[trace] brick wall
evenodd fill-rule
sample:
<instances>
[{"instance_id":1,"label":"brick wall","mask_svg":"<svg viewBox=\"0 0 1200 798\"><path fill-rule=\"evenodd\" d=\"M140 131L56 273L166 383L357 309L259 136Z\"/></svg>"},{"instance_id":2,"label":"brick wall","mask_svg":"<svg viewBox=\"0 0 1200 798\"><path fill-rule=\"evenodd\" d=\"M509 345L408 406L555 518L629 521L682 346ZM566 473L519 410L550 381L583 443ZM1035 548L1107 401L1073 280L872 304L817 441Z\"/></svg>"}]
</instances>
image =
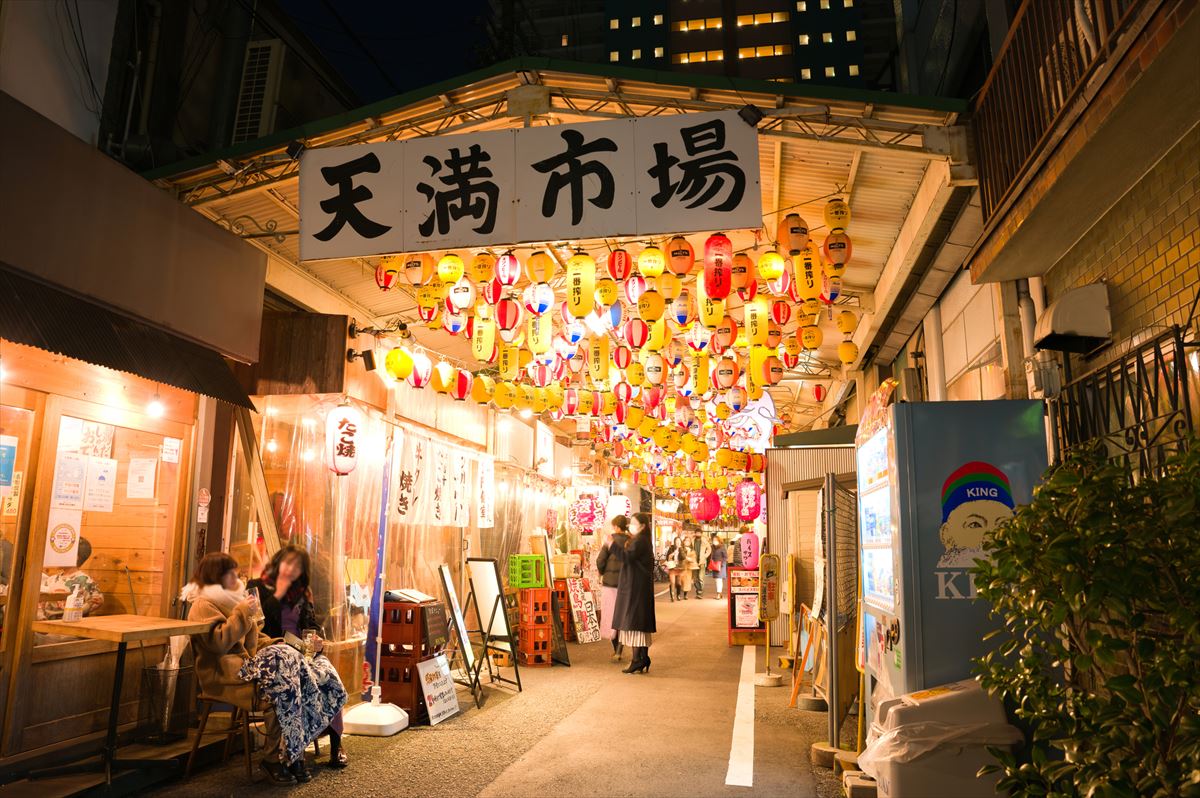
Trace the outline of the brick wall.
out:
<instances>
[{"instance_id":1,"label":"brick wall","mask_svg":"<svg viewBox=\"0 0 1200 798\"><path fill-rule=\"evenodd\" d=\"M1066 290L1102 280L1108 285L1114 344L1081 367L1089 369L1174 324L1184 325L1200 284L1200 126L1194 127L1044 276L1048 301L1054 301ZM1192 329L1200 332L1196 319L1192 320Z\"/></svg>"}]
</instances>

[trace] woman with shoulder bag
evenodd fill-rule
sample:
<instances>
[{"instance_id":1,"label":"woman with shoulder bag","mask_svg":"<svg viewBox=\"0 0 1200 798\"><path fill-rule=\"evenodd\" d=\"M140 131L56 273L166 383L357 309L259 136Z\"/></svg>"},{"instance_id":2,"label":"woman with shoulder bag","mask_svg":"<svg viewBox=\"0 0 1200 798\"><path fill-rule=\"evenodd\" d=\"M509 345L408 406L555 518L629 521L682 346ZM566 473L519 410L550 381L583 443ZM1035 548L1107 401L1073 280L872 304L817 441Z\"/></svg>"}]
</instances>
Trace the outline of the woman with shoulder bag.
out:
<instances>
[{"instance_id":1,"label":"woman with shoulder bag","mask_svg":"<svg viewBox=\"0 0 1200 798\"><path fill-rule=\"evenodd\" d=\"M675 536L666 552L665 558L665 566L668 572L669 596L672 602L678 599L683 572L683 558L682 543L679 536Z\"/></svg>"},{"instance_id":2,"label":"woman with shoulder bag","mask_svg":"<svg viewBox=\"0 0 1200 798\"><path fill-rule=\"evenodd\" d=\"M711 551L707 567L716 582L716 599L722 599L724 582L726 577L727 557L727 549L718 536L714 533L711 540Z\"/></svg>"},{"instance_id":3,"label":"woman with shoulder bag","mask_svg":"<svg viewBox=\"0 0 1200 798\"><path fill-rule=\"evenodd\" d=\"M620 642L633 648L633 659L623 673L648 672L651 663L647 652L656 629L653 574L654 560L652 537L652 518L650 514L642 512L634 515L630 523L632 535L626 546L625 561L620 573L617 599L614 608L614 628L618 630Z\"/></svg>"},{"instance_id":4,"label":"woman with shoulder bag","mask_svg":"<svg viewBox=\"0 0 1200 798\"><path fill-rule=\"evenodd\" d=\"M611 520L612 531L601 548L596 563L597 569L601 577L602 587L601 630L602 637L610 640L613 648L612 661L620 661L623 647L613 626L615 604L616 606L621 571L625 561L625 547L630 538L628 534L628 519L623 515L618 515Z\"/></svg>"}]
</instances>

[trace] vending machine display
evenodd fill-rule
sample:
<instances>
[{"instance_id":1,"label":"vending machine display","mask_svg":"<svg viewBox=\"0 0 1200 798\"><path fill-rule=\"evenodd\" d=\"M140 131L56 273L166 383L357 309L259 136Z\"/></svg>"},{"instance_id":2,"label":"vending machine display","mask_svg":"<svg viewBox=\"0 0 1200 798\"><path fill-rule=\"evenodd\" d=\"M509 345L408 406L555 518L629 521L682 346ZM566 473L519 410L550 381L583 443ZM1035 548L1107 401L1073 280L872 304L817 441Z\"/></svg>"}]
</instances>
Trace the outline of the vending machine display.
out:
<instances>
[{"instance_id":1,"label":"vending machine display","mask_svg":"<svg viewBox=\"0 0 1200 798\"><path fill-rule=\"evenodd\" d=\"M877 403L864 416L857 443L862 618L858 660L879 687L875 696L898 695L970 677L973 659L988 649L982 638L998 625L985 602L977 598L969 570L982 553L983 535L1011 516L1017 505L1029 502L1047 463L1043 405L1035 401L986 401L891 404Z\"/></svg>"}]
</instances>

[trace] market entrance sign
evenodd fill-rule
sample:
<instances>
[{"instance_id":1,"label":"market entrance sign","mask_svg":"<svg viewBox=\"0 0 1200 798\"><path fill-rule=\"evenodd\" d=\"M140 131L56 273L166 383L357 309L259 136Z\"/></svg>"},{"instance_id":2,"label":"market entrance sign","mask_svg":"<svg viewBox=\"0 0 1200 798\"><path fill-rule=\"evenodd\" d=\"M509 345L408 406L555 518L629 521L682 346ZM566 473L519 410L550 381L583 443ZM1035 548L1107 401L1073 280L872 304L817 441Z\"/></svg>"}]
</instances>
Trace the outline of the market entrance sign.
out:
<instances>
[{"instance_id":1,"label":"market entrance sign","mask_svg":"<svg viewBox=\"0 0 1200 798\"><path fill-rule=\"evenodd\" d=\"M312 260L495 245L637 235L655 235L761 227L762 221L757 132L733 111L538 127L308 150L300 157L300 258Z\"/></svg>"}]
</instances>

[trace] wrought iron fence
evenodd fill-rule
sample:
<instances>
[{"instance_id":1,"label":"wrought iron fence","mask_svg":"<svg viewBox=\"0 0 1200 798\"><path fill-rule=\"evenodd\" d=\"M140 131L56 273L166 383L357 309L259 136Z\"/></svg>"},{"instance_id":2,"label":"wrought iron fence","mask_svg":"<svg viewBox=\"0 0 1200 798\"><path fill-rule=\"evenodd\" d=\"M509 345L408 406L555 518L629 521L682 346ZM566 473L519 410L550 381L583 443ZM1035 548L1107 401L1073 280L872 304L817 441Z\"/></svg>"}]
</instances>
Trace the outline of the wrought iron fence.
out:
<instances>
[{"instance_id":1,"label":"wrought iron fence","mask_svg":"<svg viewBox=\"0 0 1200 798\"><path fill-rule=\"evenodd\" d=\"M1107 59L1133 11L1143 0L1025 0L1013 21L1007 37L979 97L974 118L982 208L985 220L993 215L1022 176L1097 67Z\"/></svg>"},{"instance_id":2,"label":"wrought iron fence","mask_svg":"<svg viewBox=\"0 0 1200 798\"><path fill-rule=\"evenodd\" d=\"M1196 382L1200 355L1200 344L1187 342L1182 328L1174 328L1070 383L1050 403L1060 453L1099 441L1111 459L1121 461L1135 478L1159 471L1170 454L1184 446L1194 430Z\"/></svg>"}]
</instances>

